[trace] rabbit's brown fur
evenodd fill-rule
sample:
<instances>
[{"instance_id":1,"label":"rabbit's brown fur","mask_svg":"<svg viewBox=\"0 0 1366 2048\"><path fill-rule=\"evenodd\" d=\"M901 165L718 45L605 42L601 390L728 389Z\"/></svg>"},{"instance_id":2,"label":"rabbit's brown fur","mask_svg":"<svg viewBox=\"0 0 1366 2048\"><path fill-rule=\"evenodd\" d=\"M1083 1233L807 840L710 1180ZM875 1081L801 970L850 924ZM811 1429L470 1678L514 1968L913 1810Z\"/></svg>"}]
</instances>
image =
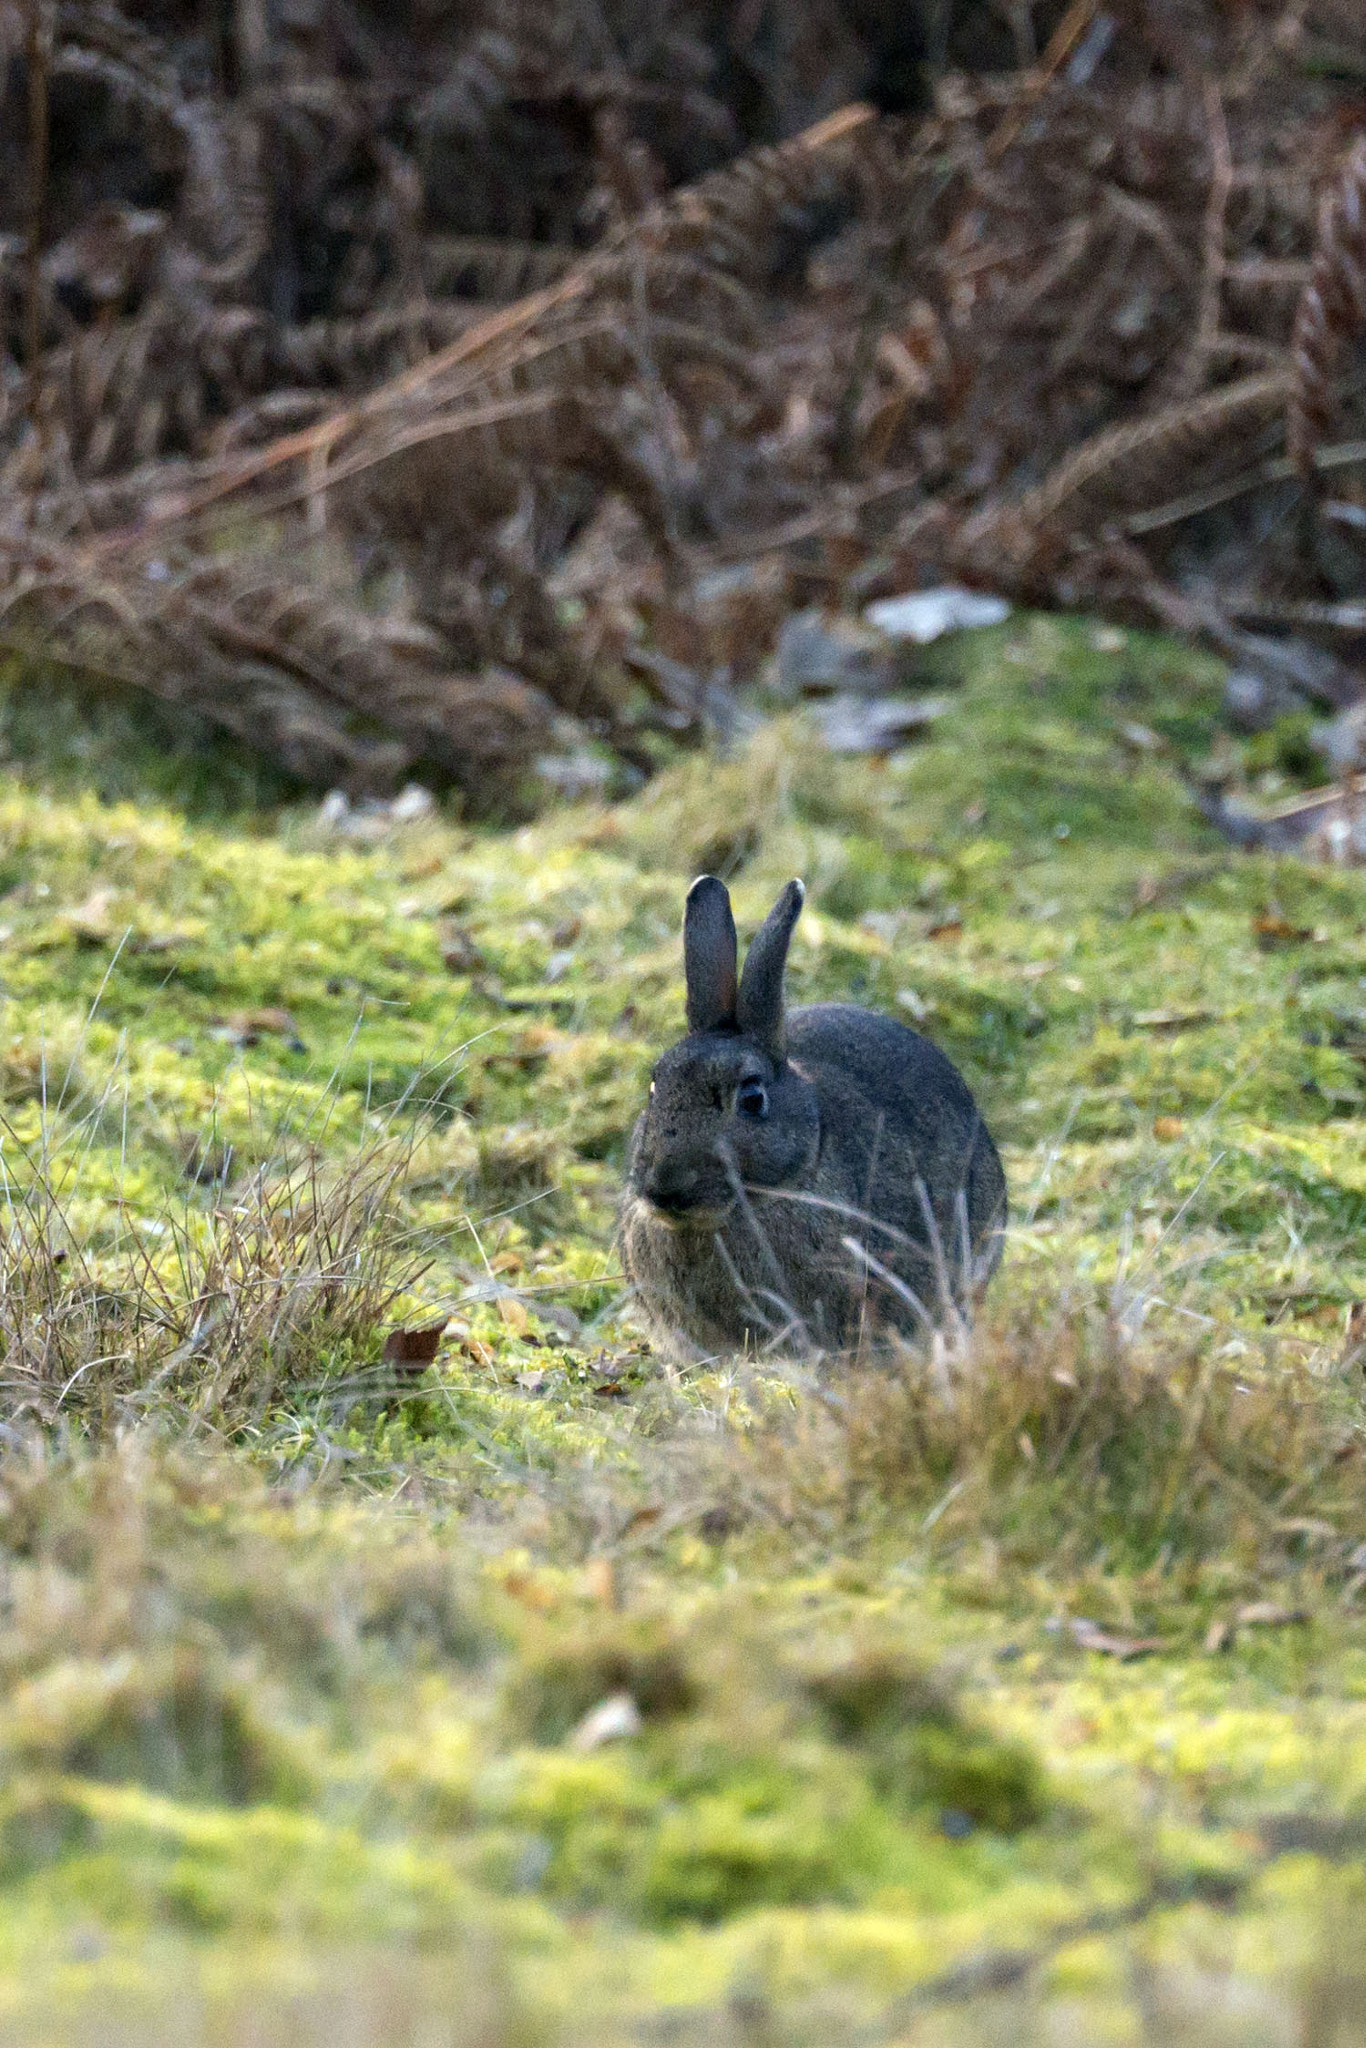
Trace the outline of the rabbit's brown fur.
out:
<instances>
[{"instance_id":1,"label":"rabbit's brown fur","mask_svg":"<svg viewBox=\"0 0 1366 2048\"><path fill-rule=\"evenodd\" d=\"M737 982L735 930L727 891L715 877L701 877L689 892L685 921L688 1035L657 1062L648 1102L633 1135L619 1230L625 1267L657 1340L673 1352L711 1353L778 1343L804 1350L848 1350L886 1326L912 1336L967 1310L999 1262L1007 1203L1000 1159L965 1082L930 1042L891 1019L850 1005L822 1004L783 1014L782 985L788 942L804 897L800 883L789 883L755 939Z\"/></svg>"}]
</instances>

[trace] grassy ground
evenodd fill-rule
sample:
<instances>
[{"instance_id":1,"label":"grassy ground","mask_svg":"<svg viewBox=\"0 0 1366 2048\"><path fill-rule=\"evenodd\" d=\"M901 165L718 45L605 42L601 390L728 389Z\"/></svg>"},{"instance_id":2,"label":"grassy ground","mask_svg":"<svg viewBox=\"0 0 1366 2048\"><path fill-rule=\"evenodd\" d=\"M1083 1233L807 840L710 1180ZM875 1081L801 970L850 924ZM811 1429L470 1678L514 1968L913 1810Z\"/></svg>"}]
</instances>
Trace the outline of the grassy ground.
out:
<instances>
[{"instance_id":1,"label":"grassy ground","mask_svg":"<svg viewBox=\"0 0 1366 2048\"><path fill-rule=\"evenodd\" d=\"M12 677L0 801L5 1397L0 1472L0 2017L14 2041L647 2042L1354 2042L1361 2039L1366 1783L1366 1516L1360 1303L1366 1295L1366 878L1235 856L1198 824L1175 769L1216 745L1216 673L1173 645L1041 618L966 638L925 667L956 705L928 745L884 765L831 761L796 724L766 725L730 760L682 762L626 805L569 810L514 833L421 819L364 844L339 837L225 760L178 760L161 735ZM966 1069L1006 1153L1016 1217L1008 1263L970 1354L849 1379L766 1359L673 1376L633 1333L610 1246L613 1188L651 1057L679 1028L681 889L704 866L730 876L743 928L794 872L811 890L791 966L796 996L851 995L922 1023ZM1304 765L1291 729L1243 749L1263 787ZM434 1366L384 1357L386 1332L449 1321Z\"/></svg>"}]
</instances>

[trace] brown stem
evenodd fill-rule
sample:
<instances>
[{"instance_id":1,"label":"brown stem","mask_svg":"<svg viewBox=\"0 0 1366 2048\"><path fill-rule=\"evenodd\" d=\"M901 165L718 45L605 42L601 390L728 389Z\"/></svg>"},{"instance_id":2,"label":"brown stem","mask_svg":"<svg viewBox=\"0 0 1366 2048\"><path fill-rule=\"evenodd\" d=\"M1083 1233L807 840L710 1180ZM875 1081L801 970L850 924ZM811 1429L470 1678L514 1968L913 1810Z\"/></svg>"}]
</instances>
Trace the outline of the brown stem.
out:
<instances>
[{"instance_id":1,"label":"brown stem","mask_svg":"<svg viewBox=\"0 0 1366 2048\"><path fill-rule=\"evenodd\" d=\"M1179 377L1177 396L1193 396L1208 378L1209 360L1218 336L1225 269L1225 240L1227 211L1234 173L1230 140L1219 87L1211 76L1202 80L1206 117L1210 171L1203 231L1203 266L1196 335L1191 351Z\"/></svg>"},{"instance_id":2,"label":"brown stem","mask_svg":"<svg viewBox=\"0 0 1366 2048\"><path fill-rule=\"evenodd\" d=\"M25 358L28 375L28 409L33 430L41 447L46 436L42 417L40 365L43 334L42 250L47 208L49 137L49 42L44 19L43 0L26 0L25 14L28 93L28 207L26 245L25 328Z\"/></svg>"}]
</instances>

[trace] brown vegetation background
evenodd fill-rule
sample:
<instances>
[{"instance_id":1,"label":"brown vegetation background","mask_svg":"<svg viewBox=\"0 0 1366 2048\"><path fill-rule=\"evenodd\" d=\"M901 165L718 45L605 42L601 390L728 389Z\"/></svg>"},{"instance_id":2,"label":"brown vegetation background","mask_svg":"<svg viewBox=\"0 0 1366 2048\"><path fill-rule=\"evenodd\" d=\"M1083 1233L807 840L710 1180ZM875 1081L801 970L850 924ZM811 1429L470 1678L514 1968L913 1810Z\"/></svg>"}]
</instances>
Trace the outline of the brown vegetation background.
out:
<instances>
[{"instance_id":1,"label":"brown vegetation background","mask_svg":"<svg viewBox=\"0 0 1366 2048\"><path fill-rule=\"evenodd\" d=\"M648 773L662 734L689 737L725 721L794 603L846 605L948 575L1037 602L1080 604L1195 631L1236 654L1250 629L1288 633L1297 687L1338 706L1353 700L1366 597L1360 337L1366 326L1366 37L1356 0L919 0L517 0L453 7L415 0L10 0L0 7L0 636L226 730L305 784L384 792L411 774L461 787L480 805L523 803L536 772L563 782L589 753Z\"/></svg>"}]
</instances>

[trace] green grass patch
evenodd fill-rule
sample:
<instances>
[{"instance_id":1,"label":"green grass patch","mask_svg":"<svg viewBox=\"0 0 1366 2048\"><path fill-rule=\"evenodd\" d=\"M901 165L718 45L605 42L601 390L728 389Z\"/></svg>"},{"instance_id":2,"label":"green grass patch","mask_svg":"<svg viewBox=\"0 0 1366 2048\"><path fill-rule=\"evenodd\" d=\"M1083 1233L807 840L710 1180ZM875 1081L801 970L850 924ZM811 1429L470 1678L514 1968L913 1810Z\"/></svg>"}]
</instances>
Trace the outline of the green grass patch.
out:
<instances>
[{"instance_id":1,"label":"green grass patch","mask_svg":"<svg viewBox=\"0 0 1366 2048\"><path fill-rule=\"evenodd\" d=\"M9 675L0 806L0 1421L0 2011L9 2037L184 2040L334 2039L340 2000L365 2040L772 2042L1131 2039L1356 2041L1361 2007L1351 1943L1366 1836L1366 1511L1359 1302L1366 1300L1366 877L1233 854L1195 817L1176 769L1220 744L1215 666L1165 641L1025 617L928 652L924 680L953 700L925 743L881 763L830 758L798 718L772 721L725 758L682 758L628 803L569 808L505 833L434 815L358 844L216 758L179 762L142 721ZM669 1372L634 1330L611 1245L615 1187L652 1058L681 1028L681 896L700 867L727 872L743 928L795 872L810 889L790 968L795 998L851 996L920 1024L964 1067L1003 1146L1016 1218L1007 1263L973 1344L849 1377L766 1358ZM1244 743L1254 788L1309 776L1301 731ZM433 1362L385 1355L389 1332L446 1325Z\"/></svg>"}]
</instances>

